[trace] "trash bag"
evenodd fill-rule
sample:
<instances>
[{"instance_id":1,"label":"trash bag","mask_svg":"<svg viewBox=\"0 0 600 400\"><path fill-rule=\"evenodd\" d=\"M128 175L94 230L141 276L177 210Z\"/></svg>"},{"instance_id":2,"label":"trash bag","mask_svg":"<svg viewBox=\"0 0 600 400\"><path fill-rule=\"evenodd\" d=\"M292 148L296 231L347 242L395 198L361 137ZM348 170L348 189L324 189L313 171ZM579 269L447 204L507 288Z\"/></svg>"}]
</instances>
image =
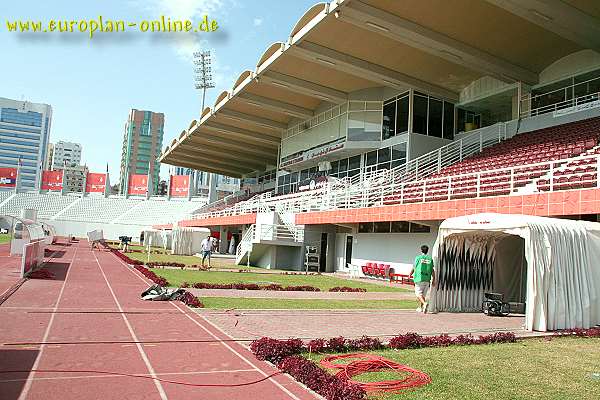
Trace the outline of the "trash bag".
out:
<instances>
[{"instance_id":1,"label":"trash bag","mask_svg":"<svg viewBox=\"0 0 600 400\"><path fill-rule=\"evenodd\" d=\"M151 286L141 294L141 300L159 301L163 301L178 300L184 296L185 290L180 288L178 289L168 289L160 286L160 285L155 284Z\"/></svg>"}]
</instances>

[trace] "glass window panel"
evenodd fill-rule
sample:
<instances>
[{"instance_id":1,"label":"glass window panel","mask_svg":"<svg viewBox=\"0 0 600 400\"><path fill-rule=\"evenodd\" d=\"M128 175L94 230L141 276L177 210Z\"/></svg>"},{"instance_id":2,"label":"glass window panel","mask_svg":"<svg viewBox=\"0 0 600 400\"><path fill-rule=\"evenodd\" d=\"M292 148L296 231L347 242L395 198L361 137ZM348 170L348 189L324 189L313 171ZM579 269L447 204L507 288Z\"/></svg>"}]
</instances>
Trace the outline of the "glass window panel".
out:
<instances>
[{"instance_id":1,"label":"glass window panel","mask_svg":"<svg viewBox=\"0 0 600 400\"><path fill-rule=\"evenodd\" d=\"M410 232L413 233L429 233L430 231L430 227L428 226L415 223L410 223Z\"/></svg>"},{"instance_id":2,"label":"glass window panel","mask_svg":"<svg viewBox=\"0 0 600 400\"><path fill-rule=\"evenodd\" d=\"M369 166L377 164L377 151L373 151L366 154L366 166Z\"/></svg>"},{"instance_id":3,"label":"glass window panel","mask_svg":"<svg viewBox=\"0 0 600 400\"><path fill-rule=\"evenodd\" d=\"M397 112L396 131L396 135L408 131L409 115L409 98L407 95L406 97L399 99L397 105Z\"/></svg>"},{"instance_id":4,"label":"glass window panel","mask_svg":"<svg viewBox=\"0 0 600 400\"><path fill-rule=\"evenodd\" d=\"M311 169L310 167L309 174L310 176L314 176L318 171L318 168L316 167L312 167Z\"/></svg>"},{"instance_id":5,"label":"glass window panel","mask_svg":"<svg viewBox=\"0 0 600 400\"><path fill-rule=\"evenodd\" d=\"M356 176L356 175L360 174L360 169L355 169L348 171L348 172L347 176L350 177Z\"/></svg>"},{"instance_id":6,"label":"glass window panel","mask_svg":"<svg viewBox=\"0 0 600 400\"><path fill-rule=\"evenodd\" d=\"M299 176L298 172L295 172L291 174L290 182L293 183L297 183L298 181L298 174Z\"/></svg>"},{"instance_id":7,"label":"glass window panel","mask_svg":"<svg viewBox=\"0 0 600 400\"><path fill-rule=\"evenodd\" d=\"M442 117L443 109L443 102L432 98L430 98L429 101L428 135L441 138L442 136L442 129L443 115Z\"/></svg>"},{"instance_id":8,"label":"glass window panel","mask_svg":"<svg viewBox=\"0 0 600 400\"><path fill-rule=\"evenodd\" d=\"M349 165L348 169L360 169L360 165L361 157L362 156L359 155L349 158Z\"/></svg>"},{"instance_id":9,"label":"glass window panel","mask_svg":"<svg viewBox=\"0 0 600 400\"><path fill-rule=\"evenodd\" d=\"M427 109L428 99L420 96L414 96L414 100L413 125L413 132L421 134L427 134Z\"/></svg>"},{"instance_id":10,"label":"glass window panel","mask_svg":"<svg viewBox=\"0 0 600 400\"><path fill-rule=\"evenodd\" d=\"M406 143L401 143L392 147L392 160L400 160L404 162L406 161Z\"/></svg>"},{"instance_id":11,"label":"glass window panel","mask_svg":"<svg viewBox=\"0 0 600 400\"><path fill-rule=\"evenodd\" d=\"M374 232L377 233L389 233L390 231L390 222L375 222L374 225Z\"/></svg>"},{"instance_id":12,"label":"glass window panel","mask_svg":"<svg viewBox=\"0 0 600 400\"><path fill-rule=\"evenodd\" d=\"M389 147L385 147L387 148L382 148L378 150L378 163L381 163L390 161L391 158L390 149Z\"/></svg>"},{"instance_id":13,"label":"glass window panel","mask_svg":"<svg viewBox=\"0 0 600 400\"><path fill-rule=\"evenodd\" d=\"M339 161L333 161L331 164L331 169L329 173L331 174L329 175L336 174L337 174L338 170Z\"/></svg>"},{"instance_id":14,"label":"glass window panel","mask_svg":"<svg viewBox=\"0 0 600 400\"><path fill-rule=\"evenodd\" d=\"M284 184L286 184L286 185L290 183L290 175L288 174L289 175L285 175L284 178Z\"/></svg>"},{"instance_id":15,"label":"glass window panel","mask_svg":"<svg viewBox=\"0 0 600 400\"><path fill-rule=\"evenodd\" d=\"M373 233L374 228L372 222L366 222L364 223L359 223L358 230L359 233Z\"/></svg>"},{"instance_id":16,"label":"glass window panel","mask_svg":"<svg viewBox=\"0 0 600 400\"><path fill-rule=\"evenodd\" d=\"M340 173L343 172L345 172L348 168L348 159L341 159L343 160L339 160L339 162L338 169Z\"/></svg>"},{"instance_id":17,"label":"glass window panel","mask_svg":"<svg viewBox=\"0 0 600 400\"><path fill-rule=\"evenodd\" d=\"M391 224L391 232L394 233L408 233L409 231L409 222L407 221L392 221Z\"/></svg>"},{"instance_id":18,"label":"glass window panel","mask_svg":"<svg viewBox=\"0 0 600 400\"><path fill-rule=\"evenodd\" d=\"M453 140L454 136L454 105L448 102L444 102L444 106L443 129L443 138Z\"/></svg>"},{"instance_id":19,"label":"glass window panel","mask_svg":"<svg viewBox=\"0 0 600 400\"><path fill-rule=\"evenodd\" d=\"M390 167L391 163L389 162L384 162L386 163L382 163L378 164L377 169L380 170L386 169L390 169Z\"/></svg>"},{"instance_id":20,"label":"glass window panel","mask_svg":"<svg viewBox=\"0 0 600 400\"><path fill-rule=\"evenodd\" d=\"M396 118L396 102L392 102L385 105L383 109L382 137L382 141L389 138L395 136L396 132L395 128Z\"/></svg>"}]
</instances>

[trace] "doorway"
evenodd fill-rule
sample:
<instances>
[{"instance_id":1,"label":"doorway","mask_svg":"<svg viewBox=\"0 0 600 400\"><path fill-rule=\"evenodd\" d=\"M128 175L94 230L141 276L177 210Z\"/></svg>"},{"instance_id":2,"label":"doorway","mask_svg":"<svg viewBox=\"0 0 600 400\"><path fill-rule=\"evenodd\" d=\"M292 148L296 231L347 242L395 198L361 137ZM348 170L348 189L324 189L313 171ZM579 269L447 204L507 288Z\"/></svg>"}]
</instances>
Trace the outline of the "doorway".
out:
<instances>
[{"instance_id":1,"label":"doorway","mask_svg":"<svg viewBox=\"0 0 600 400\"><path fill-rule=\"evenodd\" d=\"M327 257L328 237L328 233L321 233L320 249L319 260L319 272L326 272Z\"/></svg>"},{"instance_id":2,"label":"doorway","mask_svg":"<svg viewBox=\"0 0 600 400\"><path fill-rule=\"evenodd\" d=\"M353 240L353 236L350 235L346 237L345 256L345 263L344 268L348 268L348 263L349 265L352 261L352 252Z\"/></svg>"}]
</instances>

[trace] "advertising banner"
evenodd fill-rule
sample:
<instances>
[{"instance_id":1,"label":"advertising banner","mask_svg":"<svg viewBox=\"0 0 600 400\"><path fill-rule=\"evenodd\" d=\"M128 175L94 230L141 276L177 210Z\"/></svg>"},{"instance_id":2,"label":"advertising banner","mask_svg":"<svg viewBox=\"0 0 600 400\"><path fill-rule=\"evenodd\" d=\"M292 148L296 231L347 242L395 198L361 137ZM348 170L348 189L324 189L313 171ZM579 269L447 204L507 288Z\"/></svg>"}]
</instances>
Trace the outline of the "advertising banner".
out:
<instances>
[{"instance_id":1,"label":"advertising banner","mask_svg":"<svg viewBox=\"0 0 600 400\"><path fill-rule=\"evenodd\" d=\"M87 173L85 193L104 193L106 186L106 173Z\"/></svg>"},{"instance_id":2,"label":"advertising banner","mask_svg":"<svg viewBox=\"0 0 600 400\"><path fill-rule=\"evenodd\" d=\"M54 171L42 171L42 180L41 189L44 190L55 191L59 191L63 189L63 184L62 180L63 176L63 170L58 170Z\"/></svg>"},{"instance_id":3,"label":"advertising banner","mask_svg":"<svg viewBox=\"0 0 600 400\"><path fill-rule=\"evenodd\" d=\"M148 175L139 175L133 174L135 175L131 175L129 179L128 192L129 195L146 195L148 188Z\"/></svg>"},{"instance_id":4,"label":"advertising banner","mask_svg":"<svg viewBox=\"0 0 600 400\"><path fill-rule=\"evenodd\" d=\"M169 193L171 197L187 197L189 192L190 186L190 176L184 175L174 175L169 179L171 179L170 186L170 193Z\"/></svg>"},{"instance_id":5,"label":"advertising banner","mask_svg":"<svg viewBox=\"0 0 600 400\"><path fill-rule=\"evenodd\" d=\"M14 188L16 185L17 168L0 168L0 187L10 187Z\"/></svg>"}]
</instances>

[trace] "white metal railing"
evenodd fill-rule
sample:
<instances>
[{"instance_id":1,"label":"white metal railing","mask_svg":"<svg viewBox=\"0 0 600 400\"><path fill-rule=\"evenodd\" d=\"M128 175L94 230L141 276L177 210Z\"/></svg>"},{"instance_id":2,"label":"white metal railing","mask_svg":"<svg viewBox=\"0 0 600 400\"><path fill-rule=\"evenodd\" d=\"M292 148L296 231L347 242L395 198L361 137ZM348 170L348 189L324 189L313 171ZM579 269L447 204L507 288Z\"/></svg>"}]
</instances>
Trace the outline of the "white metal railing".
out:
<instances>
[{"instance_id":1,"label":"white metal railing","mask_svg":"<svg viewBox=\"0 0 600 400\"><path fill-rule=\"evenodd\" d=\"M306 131L314 128L333 119L346 114L348 110L349 102L344 102L297 124L287 129L284 133L282 140L287 140Z\"/></svg>"},{"instance_id":2,"label":"white metal railing","mask_svg":"<svg viewBox=\"0 0 600 400\"><path fill-rule=\"evenodd\" d=\"M251 225L246 231L242 237L236 249L236 258L239 260L242 255L247 252L251 250L255 232L255 225Z\"/></svg>"},{"instance_id":3,"label":"white metal railing","mask_svg":"<svg viewBox=\"0 0 600 400\"><path fill-rule=\"evenodd\" d=\"M521 97L520 102L521 118L540 115L546 113L553 112L558 110L583 104L600 99L600 93L594 92L590 92L590 86L597 87L600 85L600 77L596 77L582 82L576 82L572 78L570 84L564 86L550 91L533 95L531 93L527 93ZM565 99L541 106L535 107L535 102L544 100L550 97L562 98ZM580 87L587 93L579 96L575 94Z\"/></svg>"}]
</instances>

